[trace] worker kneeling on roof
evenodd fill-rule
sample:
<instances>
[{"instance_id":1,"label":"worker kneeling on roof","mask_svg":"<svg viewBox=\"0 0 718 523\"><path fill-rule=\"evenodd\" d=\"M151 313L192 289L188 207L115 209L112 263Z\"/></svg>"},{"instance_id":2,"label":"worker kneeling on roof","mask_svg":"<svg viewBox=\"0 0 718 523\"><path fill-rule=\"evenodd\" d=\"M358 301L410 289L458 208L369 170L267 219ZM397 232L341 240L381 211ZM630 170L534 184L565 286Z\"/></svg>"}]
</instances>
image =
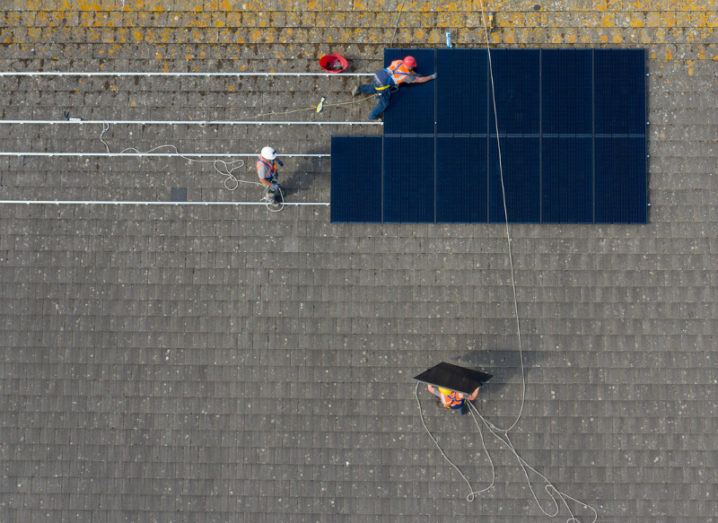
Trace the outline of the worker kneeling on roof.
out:
<instances>
[{"instance_id":1,"label":"worker kneeling on roof","mask_svg":"<svg viewBox=\"0 0 718 523\"><path fill-rule=\"evenodd\" d=\"M369 120L375 120L380 117L389 105L392 89L397 89L404 83L408 84L412 83L417 84L424 83L437 77L436 73L426 76L420 76L415 73L415 69L417 65L416 59L412 56L407 56L400 60L392 61L388 67L375 73L372 83L358 86L353 89L352 93L353 97L360 93L367 94L376 94L377 98L377 102L369 116Z\"/></svg>"},{"instance_id":2,"label":"worker kneeling on roof","mask_svg":"<svg viewBox=\"0 0 718 523\"><path fill-rule=\"evenodd\" d=\"M283 163L278 158L276 151L271 146L266 146L261 149L260 154L256 163L256 168L260 184L265 188L263 200L272 203L276 203L277 199L282 197L281 192L281 188L278 182L278 166L283 166Z\"/></svg>"}]
</instances>

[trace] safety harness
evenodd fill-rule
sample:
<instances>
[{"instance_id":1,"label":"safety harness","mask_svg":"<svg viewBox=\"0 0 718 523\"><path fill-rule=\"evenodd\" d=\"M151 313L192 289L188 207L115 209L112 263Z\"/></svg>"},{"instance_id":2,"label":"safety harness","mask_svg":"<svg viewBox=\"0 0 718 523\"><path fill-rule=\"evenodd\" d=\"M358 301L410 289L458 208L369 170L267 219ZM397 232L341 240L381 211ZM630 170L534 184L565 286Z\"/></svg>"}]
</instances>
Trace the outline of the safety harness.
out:
<instances>
[{"instance_id":1,"label":"safety harness","mask_svg":"<svg viewBox=\"0 0 718 523\"><path fill-rule=\"evenodd\" d=\"M264 165L269 169L269 177L264 176L264 179L268 181L272 181L277 174L278 170L276 161L269 162L260 155L257 160Z\"/></svg>"},{"instance_id":2,"label":"safety harness","mask_svg":"<svg viewBox=\"0 0 718 523\"><path fill-rule=\"evenodd\" d=\"M374 88L377 91L383 91L394 86L398 86L401 82L397 82L394 78L395 75L400 76L411 76L412 73L399 70L403 63L401 60L397 60L388 67L378 72L375 76L378 82L383 85Z\"/></svg>"}]
</instances>

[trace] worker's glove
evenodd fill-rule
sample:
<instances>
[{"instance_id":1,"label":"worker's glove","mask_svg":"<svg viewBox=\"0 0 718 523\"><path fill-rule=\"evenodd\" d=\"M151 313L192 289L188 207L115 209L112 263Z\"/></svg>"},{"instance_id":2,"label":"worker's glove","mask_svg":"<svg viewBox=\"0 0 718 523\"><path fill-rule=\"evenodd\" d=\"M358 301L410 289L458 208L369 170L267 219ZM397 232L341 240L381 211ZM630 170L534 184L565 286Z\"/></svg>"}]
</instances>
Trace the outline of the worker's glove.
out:
<instances>
[{"instance_id":1,"label":"worker's glove","mask_svg":"<svg viewBox=\"0 0 718 523\"><path fill-rule=\"evenodd\" d=\"M437 78L437 73L432 73L434 74L429 75L429 78L433 80Z\"/></svg>"},{"instance_id":2,"label":"worker's glove","mask_svg":"<svg viewBox=\"0 0 718 523\"><path fill-rule=\"evenodd\" d=\"M276 160L277 164L282 167L284 166L283 162L281 160L277 159Z\"/></svg>"},{"instance_id":3,"label":"worker's glove","mask_svg":"<svg viewBox=\"0 0 718 523\"><path fill-rule=\"evenodd\" d=\"M273 182L270 188L270 191L273 192L277 192L279 189L279 185L275 182L274 184Z\"/></svg>"}]
</instances>

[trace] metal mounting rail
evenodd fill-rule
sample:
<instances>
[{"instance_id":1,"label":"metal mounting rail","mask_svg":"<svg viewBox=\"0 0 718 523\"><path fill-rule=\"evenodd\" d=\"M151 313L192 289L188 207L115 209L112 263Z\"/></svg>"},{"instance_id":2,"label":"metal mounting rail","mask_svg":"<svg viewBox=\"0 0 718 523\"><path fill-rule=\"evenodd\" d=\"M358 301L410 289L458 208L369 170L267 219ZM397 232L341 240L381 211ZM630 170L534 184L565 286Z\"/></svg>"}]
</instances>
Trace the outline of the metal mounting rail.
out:
<instances>
[{"instance_id":1,"label":"metal mounting rail","mask_svg":"<svg viewBox=\"0 0 718 523\"><path fill-rule=\"evenodd\" d=\"M327 126L356 125L383 125L383 122L367 121L292 121L253 121L249 120L243 121L221 120L200 120L196 121L190 120L86 120L73 119L69 120L0 120L0 125L4 124L53 125L66 125L71 124L80 125L84 124L95 125L109 124L116 125L234 125L314 125L319 126L323 125Z\"/></svg>"},{"instance_id":2,"label":"metal mounting rail","mask_svg":"<svg viewBox=\"0 0 718 523\"><path fill-rule=\"evenodd\" d=\"M116 72L108 71L86 72L80 71L76 72L70 71L0 71L0 77L21 76L82 76L86 77L99 76L113 76L117 77L128 76L165 77L270 77L274 76L281 77L331 77L335 78L346 77L371 77L375 73L322 73L318 72L314 73L310 72L152 72L130 71Z\"/></svg>"},{"instance_id":3,"label":"metal mounting rail","mask_svg":"<svg viewBox=\"0 0 718 523\"><path fill-rule=\"evenodd\" d=\"M185 201L178 202L170 201L119 201L65 200L0 200L0 205L5 204L30 205L106 205L129 206L133 205L138 206L266 206L268 202L237 202L227 201L213 202ZM283 202L282 206L330 206L330 202Z\"/></svg>"},{"instance_id":4,"label":"metal mounting rail","mask_svg":"<svg viewBox=\"0 0 718 523\"><path fill-rule=\"evenodd\" d=\"M18 151L8 151L6 152L0 152L0 157L173 157L210 158L241 157L257 157L259 153L141 153L143 152L135 153L130 152L126 153L118 152L114 153L100 152L52 152L30 151L26 152ZM286 158L296 157L319 158L330 158L332 154L326 153L283 153L278 156Z\"/></svg>"}]
</instances>

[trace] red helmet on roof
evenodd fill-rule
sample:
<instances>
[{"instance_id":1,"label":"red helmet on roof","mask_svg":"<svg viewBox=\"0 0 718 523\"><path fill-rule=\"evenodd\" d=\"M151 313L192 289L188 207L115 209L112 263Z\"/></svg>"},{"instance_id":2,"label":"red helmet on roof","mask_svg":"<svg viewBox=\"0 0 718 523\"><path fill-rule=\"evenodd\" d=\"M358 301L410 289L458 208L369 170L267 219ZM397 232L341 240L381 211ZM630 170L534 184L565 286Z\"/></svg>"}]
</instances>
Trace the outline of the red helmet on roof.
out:
<instances>
[{"instance_id":1,"label":"red helmet on roof","mask_svg":"<svg viewBox=\"0 0 718 523\"><path fill-rule=\"evenodd\" d=\"M409 55L403 58L403 65L410 68L415 68L417 65L416 59L412 56Z\"/></svg>"}]
</instances>

